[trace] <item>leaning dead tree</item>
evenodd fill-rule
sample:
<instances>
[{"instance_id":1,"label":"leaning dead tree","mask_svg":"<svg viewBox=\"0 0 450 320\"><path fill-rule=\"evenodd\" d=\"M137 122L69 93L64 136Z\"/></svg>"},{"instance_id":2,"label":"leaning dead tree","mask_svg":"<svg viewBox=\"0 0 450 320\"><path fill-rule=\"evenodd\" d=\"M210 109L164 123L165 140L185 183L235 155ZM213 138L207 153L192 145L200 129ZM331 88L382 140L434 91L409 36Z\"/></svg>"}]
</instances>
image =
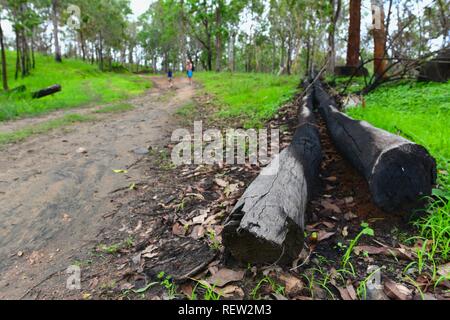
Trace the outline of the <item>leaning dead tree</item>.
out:
<instances>
[{"instance_id":1,"label":"leaning dead tree","mask_svg":"<svg viewBox=\"0 0 450 320\"><path fill-rule=\"evenodd\" d=\"M333 142L341 153L358 171L362 173L368 182L374 203L381 208L387 211L391 211L400 208L412 208L421 197L430 195L437 176L435 159L431 156L425 148L401 137L375 127L364 121L357 121L338 111L335 102L327 93L318 81L314 86L316 100L319 105L319 110L326 123Z\"/></svg>"},{"instance_id":2,"label":"leaning dead tree","mask_svg":"<svg viewBox=\"0 0 450 320\"><path fill-rule=\"evenodd\" d=\"M307 204L314 192L317 182L322 155L319 134L312 109L313 105L312 89L304 99L303 106L299 114L300 122L291 145L287 148L266 168L262 172L248 188L234 209L224 228L223 235L224 244L228 251L238 260L255 264L271 263L288 264L298 257L303 248L304 234L304 217Z\"/></svg>"}]
</instances>

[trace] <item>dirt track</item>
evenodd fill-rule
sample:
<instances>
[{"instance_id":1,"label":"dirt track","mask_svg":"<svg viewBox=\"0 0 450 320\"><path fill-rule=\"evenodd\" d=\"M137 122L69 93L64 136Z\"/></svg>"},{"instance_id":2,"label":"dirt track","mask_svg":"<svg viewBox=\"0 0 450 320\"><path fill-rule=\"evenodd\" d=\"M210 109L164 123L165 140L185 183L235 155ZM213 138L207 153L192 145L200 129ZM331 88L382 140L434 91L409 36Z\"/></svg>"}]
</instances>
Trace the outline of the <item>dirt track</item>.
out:
<instances>
[{"instance_id":1,"label":"dirt track","mask_svg":"<svg viewBox=\"0 0 450 320\"><path fill-rule=\"evenodd\" d=\"M105 116L102 120L92 123L84 123L48 134L32 137L24 142L1 149L0 167L0 299L10 299L21 298L32 288L55 273L64 270L73 263L74 255L94 244L99 234L115 221L107 216L114 208L114 203L110 202L111 192L139 181L139 169L133 169L133 165L141 156L134 151L138 148L160 145L168 141L176 123L172 116L175 110L189 102L195 91L183 78L175 83L176 90L167 91L166 78L151 78L156 86L144 95L128 101L137 108L126 113ZM113 173L114 169L129 169L127 173ZM76 152L79 147L87 149L87 154L80 154ZM36 123L43 120L35 119Z\"/></svg>"}]
</instances>

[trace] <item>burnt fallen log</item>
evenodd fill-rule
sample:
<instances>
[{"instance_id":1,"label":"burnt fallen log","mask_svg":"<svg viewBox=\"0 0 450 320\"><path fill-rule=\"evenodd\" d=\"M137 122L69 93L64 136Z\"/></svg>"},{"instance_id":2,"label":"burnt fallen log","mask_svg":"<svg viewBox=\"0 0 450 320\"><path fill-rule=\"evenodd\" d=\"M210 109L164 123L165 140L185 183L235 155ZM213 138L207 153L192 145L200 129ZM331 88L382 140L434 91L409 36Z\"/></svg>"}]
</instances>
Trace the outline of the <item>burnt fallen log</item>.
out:
<instances>
[{"instance_id":1,"label":"burnt fallen log","mask_svg":"<svg viewBox=\"0 0 450 320\"><path fill-rule=\"evenodd\" d=\"M419 199L424 196L430 195L437 176L435 159L431 156L425 148L401 137L375 127L364 121L358 121L338 111L334 99L330 97L321 84L317 82L314 87L316 102L319 106L319 110L327 125L329 134L340 153L367 179L374 203L385 211L392 211L398 209L410 209L417 205Z\"/></svg>"},{"instance_id":2,"label":"burnt fallen log","mask_svg":"<svg viewBox=\"0 0 450 320\"><path fill-rule=\"evenodd\" d=\"M300 122L291 145L283 151L261 173L249 187L235 207L231 215L226 222L222 235L225 248L237 259L244 262L259 264L270 263L288 264L298 257L303 248L304 236L304 217L307 203L314 193L317 182L322 155L319 134L312 109L313 103L311 92L304 100L304 105L300 113Z\"/></svg>"},{"instance_id":3,"label":"burnt fallen log","mask_svg":"<svg viewBox=\"0 0 450 320\"><path fill-rule=\"evenodd\" d=\"M26 91L26 87L25 85L21 85L8 91L9 94L13 94L22 93Z\"/></svg>"},{"instance_id":4,"label":"burnt fallen log","mask_svg":"<svg viewBox=\"0 0 450 320\"><path fill-rule=\"evenodd\" d=\"M445 49L440 52L437 57L428 62L425 63L421 66L420 71L418 78L419 81L447 82L450 78L450 49Z\"/></svg>"},{"instance_id":5,"label":"burnt fallen log","mask_svg":"<svg viewBox=\"0 0 450 320\"><path fill-rule=\"evenodd\" d=\"M38 91L32 93L32 98L35 99L39 99L47 96L61 91L62 89L61 85L54 85L49 87L48 87Z\"/></svg>"}]
</instances>

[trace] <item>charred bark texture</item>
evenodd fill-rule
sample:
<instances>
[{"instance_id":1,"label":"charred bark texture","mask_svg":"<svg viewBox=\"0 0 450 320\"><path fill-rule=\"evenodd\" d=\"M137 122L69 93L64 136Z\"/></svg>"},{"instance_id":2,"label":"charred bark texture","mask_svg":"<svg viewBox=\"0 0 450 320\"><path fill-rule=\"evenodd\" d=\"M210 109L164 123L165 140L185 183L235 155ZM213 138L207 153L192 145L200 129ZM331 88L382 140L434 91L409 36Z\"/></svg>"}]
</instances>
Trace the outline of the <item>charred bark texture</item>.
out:
<instances>
[{"instance_id":1,"label":"charred bark texture","mask_svg":"<svg viewBox=\"0 0 450 320\"><path fill-rule=\"evenodd\" d=\"M316 82L315 87L315 96L320 112L326 123L331 137L338 150L358 171L362 173L368 182L374 203L385 211L392 211L396 209L410 209L417 203L420 198L431 194L432 188L436 181L436 163L425 148L401 137L375 127L364 121L357 121L338 111L334 100L329 96L320 83Z\"/></svg>"},{"instance_id":2,"label":"charred bark texture","mask_svg":"<svg viewBox=\"0 0 450 320\"><path fill-rule=\"evenodd\" d=\"M234 209L224 228L223 237L225 247L238 260L256 264L271 263L288 264L298 257L303 248L304 236L304 217L307 204L316 189L320 165L322 157L319 134L312 110L313 100L311 92L304 100L304 104L300 113L300 122L291 145L286 149L266 168L262 172L248 188Z\"/></svg>"},{"instance_id":3,"label":"charred bark texture","mask_svg":"<svg viewBox=\"0 0 450 320\"><path fill-rule=\"evenodd\" d=\"M61 91L62 89L61 85L54 85L47 88L40 90L36 92L32 93L32 98L35 99L39 99L44 97Z\"/></svg>"}]
</instances>

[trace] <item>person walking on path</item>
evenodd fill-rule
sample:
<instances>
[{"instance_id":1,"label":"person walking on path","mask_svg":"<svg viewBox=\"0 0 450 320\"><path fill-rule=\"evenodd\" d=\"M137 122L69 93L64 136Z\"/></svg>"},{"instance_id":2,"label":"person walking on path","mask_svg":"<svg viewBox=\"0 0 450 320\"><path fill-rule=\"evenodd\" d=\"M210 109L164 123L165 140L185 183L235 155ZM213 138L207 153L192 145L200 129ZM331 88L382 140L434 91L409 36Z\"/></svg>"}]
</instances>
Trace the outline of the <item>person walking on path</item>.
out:
<instances>
[{"instance_id":1,"label":"person walking on path","mask_svg":"<svg viewBox=\"0 0 450 320\"><path fill-rule=\"evenodd\" d=\"M187 75L189 79L189 84L192 85L193 83L193 65L191 61L189 60L188 59L186 65Z\"/></svg>"},{"instance_id":2,"label":"person walking on path","mask_svg":"<svg viewBox=\"0 0 450 320\"><path fill-rule=\"evenodd\" d=\"M169 68L168 73L169 89L173 88L173 72L171 68L170 70Z\"/></svg>"}]
</instances>

